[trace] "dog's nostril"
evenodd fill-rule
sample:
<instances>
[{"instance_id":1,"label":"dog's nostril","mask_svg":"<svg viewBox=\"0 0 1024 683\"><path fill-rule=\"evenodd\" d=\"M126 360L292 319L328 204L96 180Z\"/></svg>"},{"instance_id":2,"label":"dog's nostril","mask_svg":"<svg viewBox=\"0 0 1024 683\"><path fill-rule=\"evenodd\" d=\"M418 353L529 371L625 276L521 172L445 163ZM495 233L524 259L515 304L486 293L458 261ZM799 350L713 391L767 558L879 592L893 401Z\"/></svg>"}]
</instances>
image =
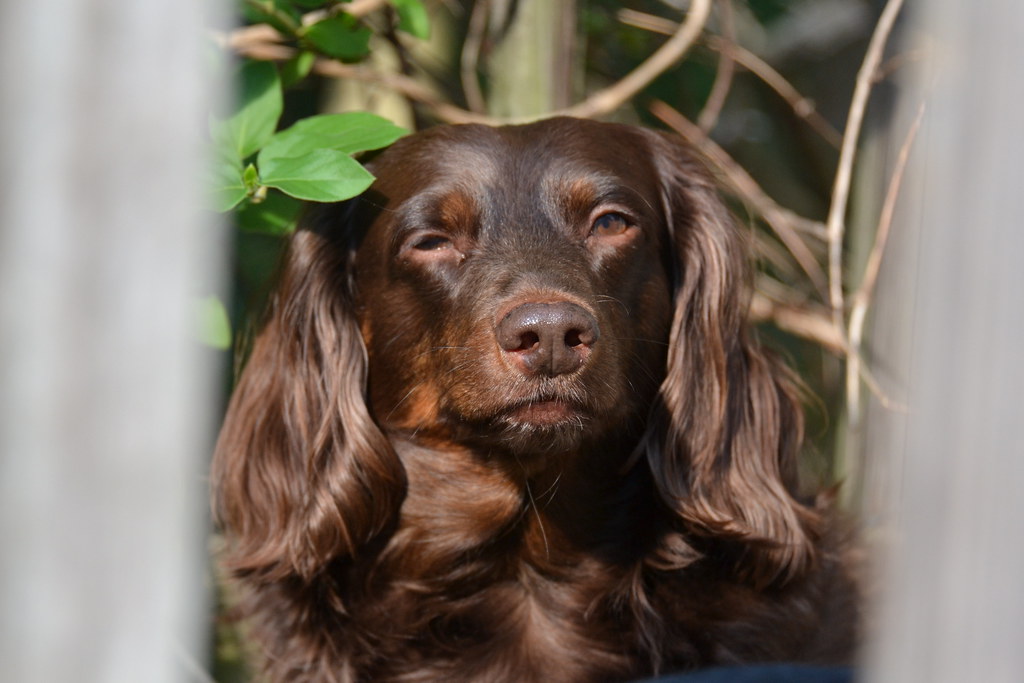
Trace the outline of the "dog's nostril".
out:
<instances>
[{"instance_id":1,"label":"dog's nostril","mask_svg":"<svg viewBox=\"0 0 1024 683\"><path fill-rule=\"evenodd\" d=\"M567 332L565 337L564 342L567 347L574 348L583 344L579 330L572 329Z\"/></svg>"},{"instance_id":2,"label":"dog's nostril","mask_svg":"<svg viewBox=\"0 0 1024 683\"><path fill-rule=\"evenodd\" d=\"M520 344L516 351L528 351L536 347L540 343L540 339L537 333L532 331L525 331L520 338Z\"/></svg>"}]
</instances>

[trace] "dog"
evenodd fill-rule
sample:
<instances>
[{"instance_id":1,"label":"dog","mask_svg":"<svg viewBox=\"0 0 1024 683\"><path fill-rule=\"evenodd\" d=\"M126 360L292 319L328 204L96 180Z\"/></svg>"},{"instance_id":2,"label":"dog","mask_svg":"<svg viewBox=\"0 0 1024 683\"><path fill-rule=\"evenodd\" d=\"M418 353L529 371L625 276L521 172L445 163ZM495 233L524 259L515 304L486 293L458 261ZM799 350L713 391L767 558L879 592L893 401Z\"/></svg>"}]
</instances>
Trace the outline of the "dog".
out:
<instances>
[{"instance_id":1,"label":"dog","mask_svg":"<svg viewBox=\"0 0 1024 683\"><path fill-rule=\"evenodd\" d=\"M793 376L745 330L748 272L743 239L704 168L683 143L662 133L625 125L559 118L518 126L438 126L402 139L367 164L377 180L356 200L312 208L290 241L278 287L229 406L212 467L215 516L228 542L223 561L241 589L240 611L248 620L269 678L281 681L609 681L744 662L849 662L856 645L859 597L848 542L822 496L801 497L796 476L804 420Z\"/></svg>"}]
</instances>

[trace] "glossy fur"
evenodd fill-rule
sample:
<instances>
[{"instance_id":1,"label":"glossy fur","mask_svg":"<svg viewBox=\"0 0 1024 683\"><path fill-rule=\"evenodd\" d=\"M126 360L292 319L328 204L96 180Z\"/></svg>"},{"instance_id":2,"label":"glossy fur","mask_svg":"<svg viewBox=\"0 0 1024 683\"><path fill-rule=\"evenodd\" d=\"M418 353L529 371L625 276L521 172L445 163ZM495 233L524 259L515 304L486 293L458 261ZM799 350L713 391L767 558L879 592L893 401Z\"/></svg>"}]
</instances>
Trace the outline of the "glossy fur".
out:
<instances>
[{"instance_id":1,"label":"glossy fur","mask_svg":"<svg viewBox=\"0 0 1024 683\"><path fill-rule=\"evenodd\" d=\"M439 127L401 140L371 163L377 182L357 201L316 207L292 240L279 288L230 405L214 463L215 510L229 543L224 561L243 589L242 611L249 618L271 679L283 681L610 681L726 663L776 661L843 662L854 648L856 596L842 545L823 506L797 498L796 459L802 436L802 414L789 376L744 331L746 268L742 241L708 177L679 141L639 128L565 118L516 127Z\"/></svg>"}]
</instances>

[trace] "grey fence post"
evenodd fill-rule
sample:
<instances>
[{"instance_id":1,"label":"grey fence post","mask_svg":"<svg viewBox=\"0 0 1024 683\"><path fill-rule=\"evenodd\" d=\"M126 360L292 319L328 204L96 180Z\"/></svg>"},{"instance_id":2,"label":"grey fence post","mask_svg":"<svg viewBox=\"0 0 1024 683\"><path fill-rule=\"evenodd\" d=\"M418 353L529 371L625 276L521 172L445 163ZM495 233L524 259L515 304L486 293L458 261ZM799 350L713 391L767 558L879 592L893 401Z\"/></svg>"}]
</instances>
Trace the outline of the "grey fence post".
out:
<instances>
[{"instance_id":1,"label":"grey fence post","mask_svg":"<svg viewBox=\"0 0 1024 683\"><path fill-rule=\"evenodd\" d=\"M915 110L919 94L928 104L906 185L902 213L893 229L902 233L881 280L871 351L883 385L909 404L909 412L902 417L873 408L868 421L868 468L869 520L888 552L882 565L884 583L876 607L879 621L866 653L866 680L884 682L1021 681L1024 675L1024 413L1020 396L1024 387L1024 231L1021 206L1024 195L1024 90L1022 86L1024 5L1011 2L967 3L951 0L935 0L913 4L911 36L928 35L925 80L920 90L908 90L907 109Z\"/></svg>"},{"instance_id":2,"label":"grey fence post","mask_svg":"<svg viewBox=\"0 0 1024 683\"><path fill-rule=\"evenodd\" d=\"M207 618L203 575L206 527L204 470L211 432L215 373L211 355L189 336L195 299L214 291L222 257L222 234L199 209L202 139L208 108L202 58L203 16L215 3L196 0L38 0L0 3L0 449L0 678L21 683L202 681Z\"/></svg>"}]
</instances>

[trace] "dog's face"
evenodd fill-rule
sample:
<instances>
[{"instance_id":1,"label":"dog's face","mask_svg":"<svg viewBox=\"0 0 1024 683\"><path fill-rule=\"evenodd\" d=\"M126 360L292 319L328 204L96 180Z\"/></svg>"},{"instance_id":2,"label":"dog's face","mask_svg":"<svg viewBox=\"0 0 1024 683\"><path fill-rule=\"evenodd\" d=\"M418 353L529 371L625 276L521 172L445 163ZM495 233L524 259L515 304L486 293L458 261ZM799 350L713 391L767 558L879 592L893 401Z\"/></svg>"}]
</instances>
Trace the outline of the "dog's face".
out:
<instances>
[{"instance_id":1,"label":"dog's face","mask_svg":"<svg viewBox=\"0 0 1024 683\"><path fill-rule=\"evenodd\" d=\"M672 312L664 191L644 134L639 129L584 121L554 120L525 126L494 129L472 126L436 129L400 141L371 164L378 181L356 210L358 224L369 226L357 247L354 266L357 313L369 355L370 400L376 419L385 426L454 439L487 440L491 447L509 449L518 455L571 448L612 433L621 435L642 422L664 372L665 352Z\"/></svg>"},{"instance_id":2,"label":"dog's face","mask_svg":"<svg viewBox=\"0 0 1024 683\"><path fill-rule=\"evenodd\" d=\"M744 333L746 268L742 240L710 178L679 139L633 127L566 118L515 127L440 127L401 140L371 162L377 180L369 192L346 204L317 206L293 235L268 317L230 404L213 467L217 517L236 539L235 570L310 580L337 558L373 557L372 543L409 521L407 503L418 495L420 519L430 505L430 528L444 527L458 549L488 534L496 507L475 506L479 491L487 489L504 510L516 512L533 484L562 482L558 494L562 513L588 515L590 499L618 490L628 462L633 484L649 478L645 500L657 500L676 529L653 554L658 567L683 567L692 561L690 537L729 539L742 547L740 572L763 586L798 575L813 564L814 513L793 499L802 423L798 400L785 372ZM435 491L441 477L452 486Z\"/></svg>"}]
</instances>

